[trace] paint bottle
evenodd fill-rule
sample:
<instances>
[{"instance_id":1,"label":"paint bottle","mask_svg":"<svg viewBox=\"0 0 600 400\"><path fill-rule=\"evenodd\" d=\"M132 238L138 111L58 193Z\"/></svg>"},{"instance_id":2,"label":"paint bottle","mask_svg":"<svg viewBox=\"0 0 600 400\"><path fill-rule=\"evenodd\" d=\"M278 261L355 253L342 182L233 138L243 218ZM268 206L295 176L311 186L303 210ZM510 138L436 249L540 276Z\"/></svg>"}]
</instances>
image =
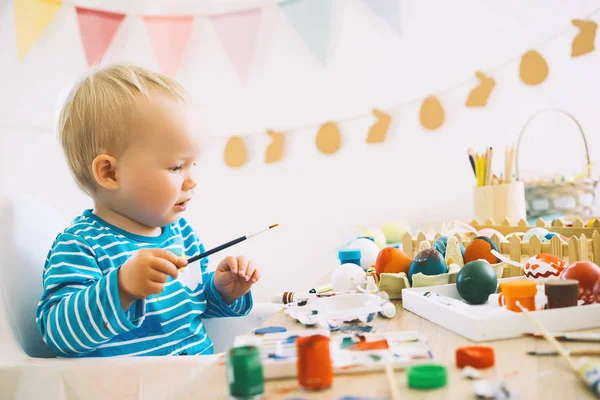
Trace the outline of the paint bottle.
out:
<instances>
[{"instance_id":1,"label":"paint bottle","mask_svg":"<svg viewBox=\"0 0 600 400\"><path fill-rule=\"evenodd\" d=\"M226 359L226 369L229 388L231 398L236 400L247 399L261 399L264 392L264 380L262 364L258 347L254 346L242 346L229 349Z\"/></svg>"},{"instance_id":2,"label":"paint bottle","mask_svg":"<svg viewBox=\"0 0 600 400\"><path fill-rule=\"evenodd\" d=\"M332 361L330 355L330 338L322 335L311 335L313 336L299 337L296 339L297 353L297 368L299 385L303 390L310 391L314 391L323 390L331 387L333 379L333 370Z\"/></svg>"},{"instance_id":3,"label":"paint bottle","mask_svg":"<svg viewBox=\"0 0 600 400\"><path fill-rule=\"evenodd\" d=\"M510 281L503 282L500 286L501 293L498 298L499 305L502 306L511 311L517 312L521 312L521 310L516 304L517 300L525 308L530 311L536 311L535 297L537 293L537 286L535 281L529 280L516 280Z\"/></svg>"},{"instance_id":4,"label":"paint bottle","mask_svg":"<svg viewBox=\"0 0 600 400\"><path fill-rule=\"evenodd\" d=\"M548 299L548 308L552 309L559 308L577 306L579 293L579 281L572 279L554 279L546 281L544 285L545 293Z\"/></svg>"},{"instance_id":5,"label":"paint bottle","mask_svg":"<svg viewBox=\"0 0 600 400\"><path fill-rule=\"evenodd\" d=\"M581 359L578 372L581 378L585 383L586 385L596 397L600 398L600 364L591 362L588 358Z\"/></svg>"},{"instance_id":6,"label":"paint bottle","mask_svg":"<svg viewBox=\"0 0 600 400\"><path fill-rule=\"evenodd\" d=\"M358 249L351 249L347 248L345 249L340 249L338 252L338 258L341 264L351 263L360 266L361 256L361 251Z\"/></svg>"}]
</instances>

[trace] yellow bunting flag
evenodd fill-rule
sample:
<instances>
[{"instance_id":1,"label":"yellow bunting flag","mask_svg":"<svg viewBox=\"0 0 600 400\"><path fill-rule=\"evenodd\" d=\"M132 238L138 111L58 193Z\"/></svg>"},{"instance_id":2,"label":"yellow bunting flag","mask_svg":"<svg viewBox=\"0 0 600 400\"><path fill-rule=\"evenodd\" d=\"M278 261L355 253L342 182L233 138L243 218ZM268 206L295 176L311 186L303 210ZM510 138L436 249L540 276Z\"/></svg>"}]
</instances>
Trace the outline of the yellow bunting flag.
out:
<instances>
[{"instance_id":1,"label":"yellow bunting flag","mask_svg":"<svg viewBox=\"0 0 600 400\"><path fill-rule=\"evenodd\" d=\"M476 76L479 81L479 85L472 90L469 95L465 104L468 107L482 107L487 105L487 101L496 83L494 79L485 75L480 72L476 72Z\"/></svg>"},{"instance_id":2,"label":"yellow bunting flag","mask_svg":"<svg viewBox=\"0 0 600 400\"><path fill-rule=\"evenodd\" d=\"M233 168L238 168L244 165L247 161L247 152L245 143L242 137L236 136L232 136L228 141L226 145L224 153L224 157L225 163L229 166Z\"/></svg>"},{"instance_id":3,"label":"yellow bunting flag","mask_svg":"<svg viewBox=\"0 0 600 400\"><path fill-rule=\"evenodd\" d=\"M420 122L423 127L430 130L434 130L440 127L444 120L444 111L442 106L439 100L434 95L425 99L421 107L420 114Z\"/></svg>"},{"instance_id":4,"label":"yellow bunting flag","mask_svg":"<svg viewBox=\"0 0 600 400\"><path fill-rule=\"evenodd\" d=\"M267 134L271 137L271 142L268 146L266 150L265 157L265 163L269 164L279 161L283 158L284 142L285 137L284 133L278 132L271 130L267 130Z\"/></svg>"},{"instance_id":5,"label":"yellow bunting flag","mask_svg":"<svg viewBox=\"0 0 600 400\"><path fill-rule=\"evenodd\" d=\"M525 83L532 86L540 84L547 78L549 71L548 64L540 53L534 50L530 50L522 56L520 67L520 78Z\"/></svg>"},{"instance_id":6,"label":"yellow bunting flag","mask_svg":"<svg viewBox=\"0 0 600 400\"><path fill-rule=\"evenodd\" d=\"M316 145L319 150L324 154L328 155L333 154L337 152L341 146L341 135L338 127L335 122L327 122L321 126L317 134L316 139Z\"/></svg>"},{"instance_id":7,"label":"yellow bunting flag","mask_svg":"<svg viewBox=\"0 0 600 400\"><path fill-rule=\"evenodd\" d=\"M56 15L62 5L62 1L52 0L14 0L14 9L18 57L22 61L37 39Z\"/></svg>"},{"instance_id":8,"label":"yellow bunting flag","mask_svg":"<svg viewBox=\"0 0 600 400\"><path fill-rule=\"evenodd\" d=\"M572 43L572 51L571 53L572 57L580 56L594 51L595 47L594 43L595 41L597 26L598 26L595 21L587 20L583 20L573 19L572 24L579 28L579 32L574 39Z\"/></svg>"},{"instance_id":9,"label":"yellow bunting flag","mask_svg":"<svg viewBox=\"0 0 600 400\"><path fill-rule=\"evenodd\" d=\"M368 132L366 142L371 144L384 142L386 134L391 122L391 116L388 114L378 109L374 109L373 112L374 116L378 119L371 127Z\"/></svg>"}]
</instances>

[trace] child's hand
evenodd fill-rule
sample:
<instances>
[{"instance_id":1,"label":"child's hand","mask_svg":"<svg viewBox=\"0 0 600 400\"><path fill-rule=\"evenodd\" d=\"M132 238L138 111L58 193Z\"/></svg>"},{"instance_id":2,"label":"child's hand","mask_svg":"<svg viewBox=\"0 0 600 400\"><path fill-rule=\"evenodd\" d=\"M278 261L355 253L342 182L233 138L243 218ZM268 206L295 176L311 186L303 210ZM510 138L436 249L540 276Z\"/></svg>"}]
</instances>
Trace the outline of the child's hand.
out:
<instances>
[{"instance_id":1,"label":"child's hand","mask_svg":"<svg viewBox=\"0 0 600 400\"><path fill-rule=\"evenodd\" d=\"M187 265L187 260L176 255L168 250L162 249L141 249L134 254L120 267L119 272L118 281L121 304L123 309L127 310L132 303L137 299L146 298L153 294L161 293L169 275L175 279L178 277L178 269Z\"/></svg>"},{"instance_id":2,"label":"child's hand","mask_svg":"<svg viewBox=\"0 0 600 400\"><path fill-rule=\"evenodd\" d=\"M225 303L230 304L238 298L242 297L250 290L251 286L259 280L261 275L259 270L253 264L253 262L248 260L242 256L234 257L230 256L221 261L216 269L214 276L214 283L215 287L222 297Z\"/></svg>"}]
</instances>

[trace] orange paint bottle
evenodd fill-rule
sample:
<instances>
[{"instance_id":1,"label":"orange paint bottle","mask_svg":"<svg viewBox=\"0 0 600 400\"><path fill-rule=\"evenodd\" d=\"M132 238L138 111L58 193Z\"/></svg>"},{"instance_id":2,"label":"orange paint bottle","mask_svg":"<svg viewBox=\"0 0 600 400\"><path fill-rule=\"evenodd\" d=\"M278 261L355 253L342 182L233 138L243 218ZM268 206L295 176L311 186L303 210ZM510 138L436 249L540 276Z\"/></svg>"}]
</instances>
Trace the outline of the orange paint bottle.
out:
<instances>
[{"instance_id":1,"label":"orange paint bottle","mask_svg":"<svg viewBox=\"0 0 600 400\"><path fill-rule=\"evenodd\" d=\"M535 297L537 293L537 286L535 281L529 280L517 280L504 282L500 286L501 293L498 299L499 305L507 308L508 310L516 312L521 312L521 309L516 304L517 300L525 308L530 311L536 311L535 302Z\"/></svg>"},{"instance_id":2,"label":"orange paint bottle","mask_svg":"<svg viewBox=\"0 0 600 400\"><path fill-rule=\"evenodd\" d=\"M301 388L308 391L316 391L326 389L332 387L333 375L333 368L330 353L330 338L322 335L312 335L314 336L300 337L296 338L297 354L297 363L298 381Z\"/></svg>"}]
</instances>

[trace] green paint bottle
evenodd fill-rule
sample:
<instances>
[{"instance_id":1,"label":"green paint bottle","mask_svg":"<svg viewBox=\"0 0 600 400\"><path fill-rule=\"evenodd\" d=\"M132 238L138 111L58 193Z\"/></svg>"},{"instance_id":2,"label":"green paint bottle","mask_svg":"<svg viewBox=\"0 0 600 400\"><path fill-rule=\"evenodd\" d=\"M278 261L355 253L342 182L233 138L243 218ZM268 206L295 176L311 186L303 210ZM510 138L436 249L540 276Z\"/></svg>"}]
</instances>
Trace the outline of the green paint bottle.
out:
<instances>
[{"instance_id":1,"label":"green paint bottle","mask_svg":"<svg viewBox=\"0 0 600 400\"><path fill-rule=\"evenodd\" d=\"M260 399L264 392L264 381L262 363L259 349L255 346L244 346L242 347L234 347L229 350L227 354L226 361L227 378L229 386L230 396L234 399Z\"/></svg>"}]
</instances>

